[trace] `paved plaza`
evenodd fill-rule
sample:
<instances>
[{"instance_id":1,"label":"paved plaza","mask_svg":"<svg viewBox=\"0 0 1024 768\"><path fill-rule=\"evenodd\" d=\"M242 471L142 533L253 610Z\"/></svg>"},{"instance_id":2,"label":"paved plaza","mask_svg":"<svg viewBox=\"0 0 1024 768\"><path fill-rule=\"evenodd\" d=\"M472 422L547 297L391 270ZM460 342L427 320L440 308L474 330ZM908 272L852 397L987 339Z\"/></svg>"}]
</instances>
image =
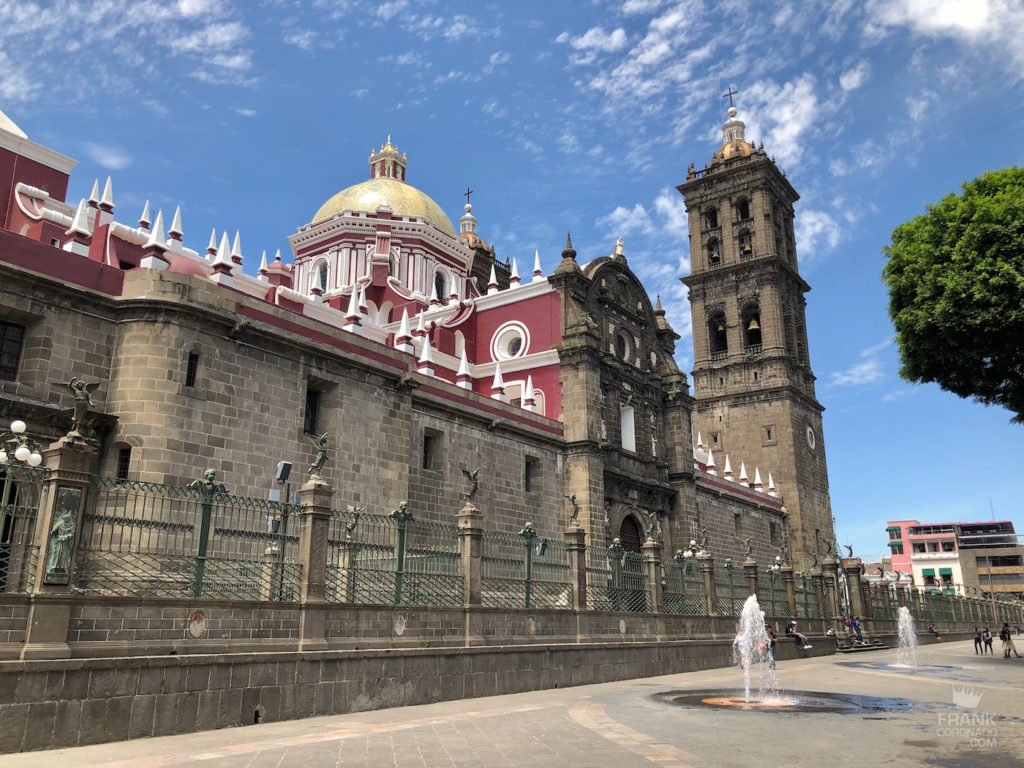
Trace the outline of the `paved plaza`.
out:
<instances>
[{"instance_id":1,"label":"paved plaza","mask_svg":"<svg viewBox=\"0 0 1024 768\"><path fill-rule=\"evenodd\" d=\"M779 662L778 677L782 691L808 691L896 698L917 704L914 709L871 709L845 713L746 711L683 707L662 701L656 694L671 691L742 688L742 673L737 667L621 682L259 725L201 733L0 757L0 767L85 766L111 768L248 768L318 766L482 767L657 766L870 766L887 764L953 767L1024 765L1024 659L976 656L969 641L928 646L919 651L919 663L932 669L911 674L884 667L896 661L895 650Z\"/></svg>"}]
</instances>

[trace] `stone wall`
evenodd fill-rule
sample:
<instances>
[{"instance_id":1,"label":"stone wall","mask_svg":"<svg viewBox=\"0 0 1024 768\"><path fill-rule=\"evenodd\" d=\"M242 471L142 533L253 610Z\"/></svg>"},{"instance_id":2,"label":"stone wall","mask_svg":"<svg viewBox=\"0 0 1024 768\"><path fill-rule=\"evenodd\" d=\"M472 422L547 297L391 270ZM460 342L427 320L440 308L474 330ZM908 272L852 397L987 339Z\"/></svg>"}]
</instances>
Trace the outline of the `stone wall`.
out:
<instances>
[{"instance_id":1,"label":"stone wall","mask_svg":"<svg viewBox=\"0 0 1024 768\"><path fill-rule=\"evenodd\" d=\"M411 648L407 649L177 656L9 662L0 662L0 753L66 747L308 717L629 679L729 666L733 630L718 637L654 642L621 642L461 648ZM776 656L781 661L798 657L794 644L780 641ZM827 655L835 649L817 639L811 655ZM966 639L967 633L944 633L947 639Z\"/></svg>"},{"instance_id":2,"label":"stone wall","mask_svg":"<svg viewBox=\"0 0 1024 768\"><path fill-rule=\"evenodd\" d=\"M5 651L5 646L15 649L25 641L29 611L28 603L23 596L15 597L0 595L0 658L17 658L17 650Z\"/></svg>"}]
</instances>

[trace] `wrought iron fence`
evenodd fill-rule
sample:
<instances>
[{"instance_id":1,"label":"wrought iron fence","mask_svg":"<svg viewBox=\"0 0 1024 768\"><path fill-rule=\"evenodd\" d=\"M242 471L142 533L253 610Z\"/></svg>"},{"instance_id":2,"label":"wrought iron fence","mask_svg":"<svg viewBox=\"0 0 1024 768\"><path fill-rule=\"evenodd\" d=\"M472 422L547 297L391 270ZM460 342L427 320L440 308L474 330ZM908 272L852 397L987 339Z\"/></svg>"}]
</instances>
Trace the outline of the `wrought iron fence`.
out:
<instances>
[{"instance_id":1,"label":"wrought iron fence","mask_svg":"<svg viewBox=\"0 0 1024 768\"><path fill-rule=\"evenodd\" d=\"M773 579L770 575L761 574L758 580L757 596L759 605L767 617L789 617L790 609L786 594L784 580L778 575Z\"/></svg>"},{"instance_id":2,"label":"wrought iron fence","mask_svg":"<svg viewBox=\"0 0 1024 768\"><path fill-rule=\"evenodd\" d=\"M531 608L538 607L568 609L573 608L573 588L568 546L564 541L545 538L536 533L532 526L525 526L519 534L485 531L482 538L482 605L490 607Z\"/></svg>"},{"instance_id":3,"label":"wrought iron fence","mask_svg":"<svg viewBox=\"0 0 1024 768\"><path fill-rule=\"evenodd\" d=\"M337 602L390 605L456 606L464 603L464 583L462 575L457 525L415 520L403 507L388 517L354 510L332 510L328 538L328 555L325 598L330 602Z\"/></svg>"},{"instance_id":4,"label":"wrought iron fence","mask_svg":"<svg viewBox=\"0 0 1024 768\"><path fill-rule=\"evenodd\" d=\"M146 597L202 597L222 599L296 601L299 597L301 567L297 562L298 506L229 494L212 484L184 487L98 477L91 478L90 501L83 516L78 561L73 586L76 591L92 594Z\"/></svg>"},{"instance_id":5,"label":"wrought iron fence","mask_svg":"<svg viewBox=\"0 0 1024 768\"><path fill-rule=\"evenodd\" d=\"M646 565L642 554L626 550L620 546L606 547L586 546L587 582L587 608L594 610L636 612L647 612L651 610L651 603L647 584Z\"/></svg>"},{"instance_id":6,"label":"wrought iron fence","mask_svg":"<svg viewBox=\"0 0 1024 768\"><path fill-rule=\"evenodd\" d=\"M48 469L8 464L0 468L0 480L2 484L2 494L0 498L0 593L23 593L31 591L34 583L38 559L35 527L45 482L50 473Z\"/></svg>"},{"instance_id":7,"label":"wrought iron fence","mask_svg":"<svg viewBox=\"0 0 1024 768\"><path fill-rule=\"evenodd\" d=\"M794 574L794 582L796 597L797 617L806 619L821 618L822 612L818 593L813 581L802 572Z\"/></svg>"},{"instance_id":8,"label":"wrought iron fence","mask_svg":"<svg viewBox=\"0 0 1024 768\"><path fill-rule=\"evenodd\" d=\"M742 571L723 567L715 569L714 582L716 597L717 611L719 615L732 616L739 616L746 597L746 586Z\"/></svg>"},{"instance_id":9,"label":"wrought iron fence","mask_svg":"<svg viewBox=\"0 0 1024 768\"><path fill-rule=\"evenodd\" d=\"M681 564L673 560L664 563L665 578L663 594L663 606L666 613L690 615L707 615L707 602L702 574L694 563L685 561Z\"/></svg>"}]
</instances>

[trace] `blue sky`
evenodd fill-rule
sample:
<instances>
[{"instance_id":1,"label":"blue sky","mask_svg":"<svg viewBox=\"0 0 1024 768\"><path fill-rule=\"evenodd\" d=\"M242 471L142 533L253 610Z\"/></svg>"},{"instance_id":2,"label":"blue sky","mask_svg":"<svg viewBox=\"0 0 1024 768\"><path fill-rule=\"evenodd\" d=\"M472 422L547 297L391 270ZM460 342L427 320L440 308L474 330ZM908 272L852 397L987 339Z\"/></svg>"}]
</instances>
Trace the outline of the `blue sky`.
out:
<instances>
[{"instance_id":1,"label":"blue sky","mask_svg":"<svg viewBox=\"0 0 1024 768\"><path fill-rule=\"evenodd\" d=\"M685 371L692 365L688 302L678 278L689 271L686 222L677 186L691 160L701 168L720 143L724 91L733 84L748 140L763 141L803 197L796 210L800 271L814 288L807 296L811 359L825 413L825 436L838 538L864 556L884 552L886 519L990 519L990 510L1024 528L1019 491L1024 428L1009 425L1009 413L901 381L880 273L890 229L983 171L1021 163L1024 131L1024 5L1010 0L836 0L832 2L712 2L661 0L519 2L208 0L97 0L91 2L0 0L0 106L31 138L80 160L68 197L86 197L94 178L113 174L118 219L134 221L147 198L168 215L181 203L186 245L203 250L212 227L241 231L246 270L254 273L262 250L287 249L287 239L333 193L368 176L367 155L389 135L409 157L409 179L458 219L468 183L481 233L504 256L529 265L537 247L547 273L555 267L568 228L582 260L608 254L621 234L630 265L662 300L681 338L676 356Z\"/></svg>"}]
</instances>

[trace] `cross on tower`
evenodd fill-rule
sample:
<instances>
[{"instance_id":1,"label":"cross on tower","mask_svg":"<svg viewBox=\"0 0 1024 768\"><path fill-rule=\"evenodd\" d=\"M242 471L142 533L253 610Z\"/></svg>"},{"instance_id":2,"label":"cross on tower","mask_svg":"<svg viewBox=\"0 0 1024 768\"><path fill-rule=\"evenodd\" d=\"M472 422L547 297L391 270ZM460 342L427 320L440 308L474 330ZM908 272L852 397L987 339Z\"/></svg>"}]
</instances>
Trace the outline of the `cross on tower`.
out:
<instances>
[{"instance_id":1,"label":"cross on tower","mask_svg":"<svg viewBox=\"0 0 1024 768\"><path fill-rule=\"evenodd\" d=\"M731 84L727 92L727 93L722 96L722 98L729 98L730 103L730 107L734 107L733 100L733 96L738 94L740 92L737 90L733 90Z\"/></svg>"},{"instance_id":2,"label":"cross on tower","mask_svg":"<svg viewBox=\"0 0 1024 768\"><path fill-rule=\"evenodd\" d=\"M467 190L463 193L464 195L467 199L467 204L470 204L470 195L474 193L474 190L471 190L469 186L467 186Z\"/></svg>"}]
</instances>

